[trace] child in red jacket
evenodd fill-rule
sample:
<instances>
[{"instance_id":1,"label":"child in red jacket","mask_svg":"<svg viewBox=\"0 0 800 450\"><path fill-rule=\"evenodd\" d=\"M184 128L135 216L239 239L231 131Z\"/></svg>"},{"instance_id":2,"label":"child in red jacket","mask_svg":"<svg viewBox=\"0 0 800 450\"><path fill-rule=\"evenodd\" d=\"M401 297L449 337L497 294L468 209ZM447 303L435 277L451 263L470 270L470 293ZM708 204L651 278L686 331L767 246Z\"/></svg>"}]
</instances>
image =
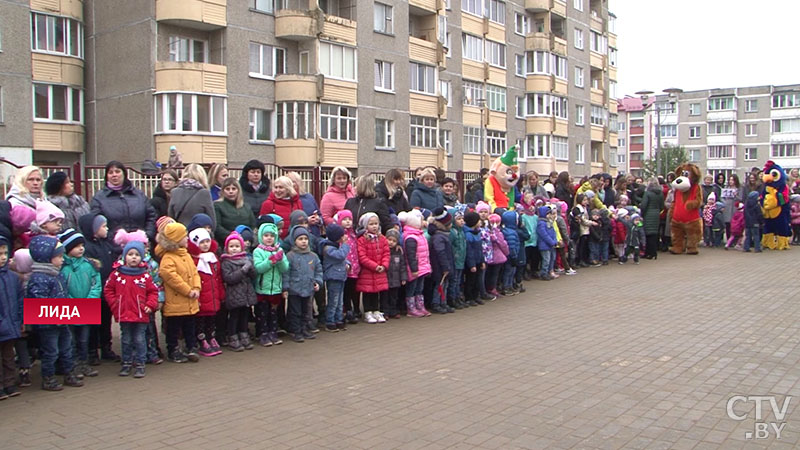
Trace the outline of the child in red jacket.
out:
<instances>
[{"instance_id":1,"label":"child in red jacket","mask_svg":"<svg viewBox=\"0 0 800 450\"><path fill-rule=\"evenodd\" d=\"M145 365L147 349L146 333L150 320L150 314L158 308L158 289L148 272L148 268L143 262L145 251L143 243L136 241L130 241L123 250L124 265L119 267L108 277L104 289L104 297L109 306L114 317L120 324L121 333L122 365L119 376L129 376L133 367L135 379L145 377Z\"/></svg>"},{"instance_id":2,"label":"child in red jacket","mask_svg":"<svg viewBox=\"0 0 800 450\"><path fill-rule=\"evenodd\" d=\"M625 219L628 214L628 210L623 208L616 210L615 216L612 220L612 237L615 253L618 258L625 256L625 245L627 234L627 228Z\"/></svg>"},{"instance_id":3,"label":"child in red jacket","mask_svg":"<svg viewBox=\"0 0 800 450\"><path fill-rule=\"evenodd\" d=\"M216 339L216 315L220 311L225 295L220 263L212 249L212 241L210 233L204 228L197 228L189 233L188 250L197 267L202 286L198 300L199 304L199 311L196 317L196 326L198 343L200 347L198 353L203 356L210 357L223 353Z\"/></svg>"},{"instance_id":4,"label":"child in red jacket","mask_svg":"<svg viewBox=\"0 0 800 450\"><path fill-rule=\"evenodd\" d=\"M363 233L358 239L357 243L359 262L361 268L356 285L356 289L363 294L363 301L366 322L371 324L378 323L383 323L387 320L380 311L380 304L386 304L386 296L389 290L387 271L390 261L390 254L387 240L381 233L379 218L376 213L364 213L359 220L359 226Z\"/></svg>"}]
</instances>

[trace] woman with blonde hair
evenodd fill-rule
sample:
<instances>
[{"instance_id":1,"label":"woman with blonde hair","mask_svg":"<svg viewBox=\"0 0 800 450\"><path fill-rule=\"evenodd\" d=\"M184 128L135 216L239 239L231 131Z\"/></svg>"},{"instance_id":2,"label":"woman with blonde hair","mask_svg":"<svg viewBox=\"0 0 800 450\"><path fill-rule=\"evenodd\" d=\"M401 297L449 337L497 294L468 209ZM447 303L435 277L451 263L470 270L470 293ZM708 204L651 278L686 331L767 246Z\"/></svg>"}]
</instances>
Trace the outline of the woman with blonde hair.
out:
<instances>
[{"instance_id":1,"label":"woman with blonde hair","mask_svg":"<svg viewBox=\"0 0 800 450\"><path fill-rule=\"evenodd\" d=\"M220 197L223 181L228 178L228 170L225 164L219 163L215 163L209 168L208 175L208 181L210 185L210 193L213 201L217 201Z\"/></svg>"},{"instance_id":2,"label":"woman with blonde hair","mask_svg":"<svg viewBox=\"0 0 800 450\"><path fill-rule=\"evenodd\" d=\"M220 245L220 248L224 248L224 244L226 239L235 228L240 225L246 225L252 229L255 228L256 222L255 217L251 209L245 202L243 196L241 187L237 179L232 177L227 177L221 184L221 197L214 204L215 216L217 225L215 229L214 236Z\"/></svg>"},{"instance_id":3,"label":"woman with blonde hair","mask_svg":"<svg viewBox=\"0 0 800 450\"><path fill-rule=\"evenodd\" d=\"M433 168L426 168L421 173L419 179L420 183L416 187L412 193L410 199L410 206L413 208L423 208L432 211L445 206L445 202L442 191L436 185L436 174Z\"/></svg>"},{"instance_id":4,"label":"woman with blonde hair","mask_svg":"<svg viewBox=\"0 0 800 450\"><path fill-rule=\"evenodd\" d=\"M353 220L354 224L358 223L361 216L366 213L371 212L377 214L381 225L381 230L388 230L392 228L392 224L388 209L385 203L377 196L376 192L374 179L370 176L361 176L355 179L355 197L348 199L343 208L350 210L353 216Z\"/></svg>"},{"instance_id":5,"label":"woman with blonde hair","mask_svg":"<svg viewBox=\"0 0 800 450\"><path fill-rule=\"evenodd\" d=\"M290 178L286 176L280 176L272 182L272 189L268 197L262 204L259 215L271 214L275 214L279 216L283 219L280 234L280 239L285 239L288 233L291 213L295 210L302 210L302 205L295 189L294 184Z\"/></svg>"},{"instance_id":6,"label":"woman with blonde hair","mask_svg":"<svg viewBox=\"0 0 800 450\"><path fill-rule=\"evenodd\" d=\"M215 211L208 186L207 176L203 167L195 163L191 163L184 168L181 180L176 187L172 189L168 209L168 215L178 222L188 226L194 215L202 213L208 215L212 220L212 228L216 229Z\"/></svg>"},{"instance_id":7,"label":"woman with blonde hair","mask_svg":"<svg viewBox=\"0 0 800 450\"><path fill-rule=\"evenodd\" d=\"M5 199L11 203L12 207L19 206L25 206L30 208L35 211L36 209L36 201L43 199L42 191L43 185L43 179L41 170L38 166L28 165L17 170L14 176L14 182Z\"/></svg>"},{"instance_id":8,"label":"woman with blonde hair","mask_svg":"<svg viewBox=\"0 0 800 450\"><path fill-rule=\"evenodd\" d=\"M404 172L399 169L394 168L387 171L382 182L378 183L376 187L376 193L386 205L390 212L397 214L402 211L408 211L411 209L408 198L405 192L406 181Z\"/></svg>"},{"instance_id":9,"label":"woman with blonde hair","mask_svg":"<svg viewBox=\"0 0 800 450\"><path fill-rule=\"evenodd\" d=\"M351 183L352 176L350 171L346 168L342 166L337 166L331 171L330 185L321 200L320 209L323 221L327 225L333 223L333 216L344 207L347 200L356 196Z\"/></svg>"},{"instance_id":10,"label":"woman with blonde hair","mask_svg":"<svg viewBox=\"0 0 800 450\"><path fill-rule=\"evenodd\" d=\"M313 196L309 193L305 191L304 182L299 173L293 171L286 174L286 176L292 180L294 188L298 194L302 206L302 210L306 213L308 217L309 231L317 237L321 237L321 228L322 220L320 216L320 208Z\"/></svg>"}]
</instances>

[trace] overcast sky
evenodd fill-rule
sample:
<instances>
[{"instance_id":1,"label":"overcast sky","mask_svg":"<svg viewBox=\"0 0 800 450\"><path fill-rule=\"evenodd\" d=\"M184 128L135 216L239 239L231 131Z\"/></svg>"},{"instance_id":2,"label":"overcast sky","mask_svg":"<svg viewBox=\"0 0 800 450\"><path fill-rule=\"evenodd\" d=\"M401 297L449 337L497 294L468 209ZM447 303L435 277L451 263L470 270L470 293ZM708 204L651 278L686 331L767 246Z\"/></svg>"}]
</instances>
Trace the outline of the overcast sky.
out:
<instances>
[{"instance_id":1,"label":"overcast sky","mask_svg":"<svg viewBox=\"0 0 800 450\"><path fill-rule=\"evenodd\" d=\"M670 87L692 90L760 85L776 85L800 83L800 55L797 50L800 39L800 0L609 0L609 10L617 15L616 27L619 47L618 96L631 95L640 90L660 91Z\"/></svg>"}]
</instances>

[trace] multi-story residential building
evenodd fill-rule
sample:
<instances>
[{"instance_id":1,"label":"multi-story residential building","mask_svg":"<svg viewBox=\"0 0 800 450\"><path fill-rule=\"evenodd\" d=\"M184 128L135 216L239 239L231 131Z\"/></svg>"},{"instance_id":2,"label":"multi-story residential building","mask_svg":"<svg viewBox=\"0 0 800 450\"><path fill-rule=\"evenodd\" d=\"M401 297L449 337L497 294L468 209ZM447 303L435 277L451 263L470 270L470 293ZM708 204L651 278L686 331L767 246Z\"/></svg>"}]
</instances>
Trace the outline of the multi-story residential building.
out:
<instances>
[{"instance_id":1,"label":"multi-story residential building","mask_svg":"<svg viewBox=\"0 0 800 450\"><path fill-rule=\"evenodd\" d=\"M619 135L626 140L630 163L626 169L635 174L641 165L635 162L640 158L647 159L654 155L658 137L656 130L658 124L657 109L661 110L660 125L661 145L684 146L690 160L709 173L737 174L741 177L753 167L761 167L770 159L787 168L800 167L800 85L760 86L691 91L678 94L677 101L672 101L665 95L656 96L654 105L643 111L641 98L627 97L620 100L620 110L628 128ZM642 124L644 129L635 128Z\"/></svg>"},{"instance_id":2,"label":"multi-story residential building","mask_svg":"<svg viewBox=\"0 0 800 450\"><path fill-rule=\"evenodd\" d=\"M605 0L245 0L31 0L0 2L0 34L4 39L0 63L12 69L0 71L0 101L9 120L0 129L0 145L12 146L35 162L66 163L78 160L99 164L114 159L135 163L147 159L166 161L170 145L177 146L185 161L242 163L252 158L288 166L349 166L366 170L431 165L475 171L515 142L520 144L520 162L526 170L568 170L575 175L616 169L616 40L614 20Z\"/></svg>"}]
</instances>

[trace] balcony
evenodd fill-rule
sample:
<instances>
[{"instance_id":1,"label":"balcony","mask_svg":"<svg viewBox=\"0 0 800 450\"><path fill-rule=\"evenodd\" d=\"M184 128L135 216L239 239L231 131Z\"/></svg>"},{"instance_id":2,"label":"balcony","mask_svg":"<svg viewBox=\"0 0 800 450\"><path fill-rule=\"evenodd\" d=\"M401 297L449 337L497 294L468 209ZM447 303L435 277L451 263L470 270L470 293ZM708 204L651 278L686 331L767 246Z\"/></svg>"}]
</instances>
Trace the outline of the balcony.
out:
<instances>
[{"instance_id":1,"label":"balcony","mask_svg":"<svg viewBox=\"0 0 800 450\"><path fill-rule=\"evenodd\" d=\"M315 40L323 27L324 15L320 9L305 10L282 9L275 12L275 36L279 38L296 41Z\"/></svg>"},{"instance_id":2,"label":"balcony","mask_svg":"<svg viewBox=\"0 0 800 450\"><path fill-rule=\"evenodd\" d=\"M554 93L562 95L568 95L568 85L567 81L559 78L554 77L553 89L552 90Z\"/></svg>"},{"instance_id":3,"label":"balcony","mask_svg":"<svg viewBox=\"0 0 800 450\"><path fill-rule=\"evenodd\" d=\"M565 18L567 17L567 6L565 0L553 0L551 10L551 12Z\"/></svg>"},{"instance_id":4,"label":"balcony","mask_svg":"<svg viewBox=\"0 0 800 450\"><path fill-rule=\"evenodd\" d=\"M543 117L530 117L526 118L526 134L552 134L556 127L554 117L541 116Z\"/></svg>"},{"instance_id":5,"label":"balcony","mask_svg":"<svg viewBox=\"0 0 800 450\"><path fill-rule=\"evenodd\" d=\"M351 105L355 106L358 104L357 89L358 86L356 82L328 78L324 78L323 82L322 95L319 101Z\"/></svg>"},{"instance_id":6,"label":"balcony","mask_svg":"<svg viewBox=\"0 0 800 450\"><path fill-rule=\"evenodd\" d=\"M528 12L532 12L534 13L548 11L553 7L554 0L525 0L525 8Z\"/></svg>"},{"instance_id":7,"label":"balcony","mask_svg":"<svg viewBox=\"0 0 800 450\"><path fill-rule=\"evenodd\" d=\"M438 0L409 0L409 6L413 8L418 8L426 11L431 13L435 13L439 9L445 9L439 7L442 2Z\"/></svg>"},{"instance_id":8,"label":"balcony","mask_svg":"<svg viewBox=\"0 0 800 450\"><path fill-rule=\"evenodd\" d=\"M291 167L296 166L315 166L320 165L324 147L322 139L277 139L275 142L275 161L278 165Z\"/></svg>"},{"instance_id":9,"label":"balcony","mask_svg":"<svg viewBox=\"0 0 800 450\"><path fill-rule=\"evenodd\" d=\"M601 54L594 51L590 51L590 66L594 68L602 70L606 67L606 56Z\"/></svg>"},{"instance_id":10,"label":"balcony","mask_svg":"<svg viewBox=\"0 0 800 450\"><path fill-rule=\"evenodd\" d=\"M409 95L409 114L430 117L434 117L439 115L439 96L428 95L411 92Z\"/></svg>"},{"instance_id":11,"label":"balcony","mask_svg":"<svg viewBox=\"0 0 800 450\"><path fill-rule=\"evenodd\" d=\"M567 56L567 41L564 39L555 35L552 35L552 40L551 49L553 52L563 56Z\"/></svg>"},{"instance_id":12,"label":"balcony","mask_svg":"<svg viewBox=\"0 0 800 450\"><path fill-rule=\"evenodd\" d=\"M559 54L563 56L567 56L567 41L559 37L552 33L544 32L536 32L526 35L526 50L538 50L551 51Z\"/></svg>"},{"instance_id":13,"label":"balcony","mask_svg":"<svg viewBox=\"0 0 800 450\"><path fill-rule=\"evenodd\" d=\"M629 130L629 135L642 135L644 134L644 130L643 126L631 126Z\"/></svg>"},{"instance_id":14,"label":"balcony","mask_svg":"<svg viewBox=\"0 0 800 450\"><path fill-rule=\"evenodd\" d=\"M227 27L227 0L156 0L156 20L162 22L177 26L202 30L206 31Z\"/></svg>"},{"instance_id":15,"label":"balcony","mask_svg":"<svg viewBox=\"0 0 800 450\"><path fill-rule=\"evenodd\" d=\"M630 160L629 164L631 169L639 169L643 168L643 161L641 160Z\"/></svg>"},{"instance_id":16,"label":"balcony","mask_svg":"<svg viewBox=\"0 0 800 450\"><path fill-rule=\"evenodd\" d=\"M227 66L203 63L158 61L155 68L155 91L179 91L223 94L227 94Z\"/></svg>"},{"instance_id":17,"label":"balcony","mask_svg":"<svg viewBox=\"0 0 800 450\"><path fill-rule=\"evenodd\" d=\"M174 145L178 147L183 157L190 161L201 163L227 163L227 137L223 136L193 135L183 135L167 134L155 136L156 156L157 160L167 160L169 157L169 150L170 146Z\"/></svg>"},{"instance_id":18,"label":"balcony","mask_svg":"<svg viewBox=\"0 0 800 450\"><path fill-rule=\"evenodd\" d=\"M724 110L722 111L708 111L706 119L710 122L715 121L731 121L737 119L737 114L736 110Z\"/></svg>"},{"instance_id":19,"label":"balcony","mask_svg":"<svg viewBox=\"0 0 800 450\"><path fill-rule=\"evenodd\" d=\"M590 136L591 141L599 142L603 142L605 139L605 128L597 125L591 125Z\"/></svg>"},{"instance_id":20,"label":"balcony","mask_svg":"<svg viewBox=\"0 0 800 450\"><path fill-rule=\"evenodd\" d=\"M605 105L605 95L603 90L592 87L590 90L590 102L597 105Z\"/></svg>"},{"instance_id":21,"label":"balcony","mask_svg":"<svg viewBox=\"0 0 800 450\"><path fill-rule=\"evenodd\" d=\"M437 43L411 36L409 36L409 58L410 60L435 66L438 65Z\"/></svg>"},{"instance_id":22,"label":"balcony","mask_svg":"<svg viewBox=\"0 0 800 450\"><path fill-rule=\"evenodd\" d=\"M83 1L81 0L66 1L52 0L30 0L30 9L33 11L39 11L73 18L83 22Z\"/></svg>"},{"instance_id":23,"label":"balcony","mask_svg":"<svg viewBox=\"0 0 800 450\"><path fill-rule=\"evenodd\" d=\"M605 24L603 18L598 15L593 11L592 12L590 22L590 28L601 33L606 31Z\"/></svg>"},{"instance_id":24,"label":"balcony","mask_svg":"<svg viewBox=\"0 0 800 450\"><path fill-rule=\"evenodd\" d=\"M285 74L276 76L275 87L275 102L290 101L294 101L317 102L319 98L323 97L324 90L323 77L320 75L309 75Z\"/></svg>"},{"instance_id":25,"label":"balcony","mask_svg":"<svg viewBox=\"0 0 800 450\"><path fill-rule=\"evenodd\" d=\"M39 81L76 86L84 86L84 61L78 58L32 52L31 55L33 81Z\"/></svg>"},{"instance_id":26,"label":"balcony","mask_svg":"<svg viewBox=\"0 0 800 450\"><path fill-rule=\"evenodd\" d=\"M340 42L352 45L356 45L357 41L356 32L357 22L337 16L325 15L321 32L319 38Z\"/></svg>"},{"instance_id":27,"label":"balcony","mask_svg":"<svg viewBox=\"0 0 800 450\"><path fill-rule=\"evenodd\" d=\"M644 150L644 144L642 143L638 143L636 144L630 144L629 147L629 151L632 152L643 152Z\"/></svg>"},{"instance_id":28,"label":"balcony","mask_svg":"<svg viewBox=\"0 0 800 450\"><path fill-rule=\"evenodd\" d=\"M33 122L33 150L46 151L71 152L84 152L85 148L85 130L83 125L75 124L67 124L45 123Z\"/></svg>"}]
</instances>

